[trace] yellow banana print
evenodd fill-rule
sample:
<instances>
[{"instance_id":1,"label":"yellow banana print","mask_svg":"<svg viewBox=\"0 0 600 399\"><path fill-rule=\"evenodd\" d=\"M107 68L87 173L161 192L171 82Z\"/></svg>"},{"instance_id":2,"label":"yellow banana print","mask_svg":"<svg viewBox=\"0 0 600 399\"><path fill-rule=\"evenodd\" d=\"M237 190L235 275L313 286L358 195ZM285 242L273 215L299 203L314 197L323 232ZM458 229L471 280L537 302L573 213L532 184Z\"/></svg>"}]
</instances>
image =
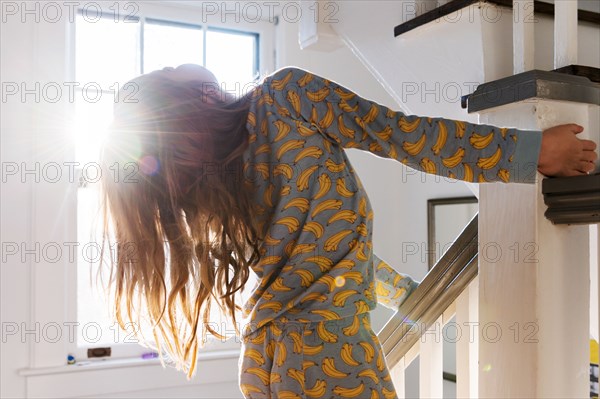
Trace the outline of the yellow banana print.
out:
<instances>
[{"instance_id":1,"label":"yellow banana print","mask_svg":"<svg viewBox=\"0 0 600 399\"><path fill-rule=\"evenodd\" d=\"M313 74L307 72L304 75L301 79L297 80L299 81L297 82L300 87L303 87L310 83L313 80L314 76Z\"/></svg>"},{"instance_id":2,"label":"yellow banana print","mask_svg":"<svg viewBox=\"0 0 600 399\"><path fill-rule=\"evenodd\" d=\"M318 323L316 330L318 335L320 339L328 343L336 343L338 340L338 336L335 334L327 330L324 323Z\"/></svg>"},{"instance_id":3,"label":"yellow banana print","mask_svg":"<svg viewBox=\"0 0 600 399\"><path fill-rule=\"evenodd\" d=\"M286 196L290 194L291 191L291 187L288 185L284 185L281 190L281 194L282 196Z\"/></svg>"},{"instance_id":4,"label":"yellow banana print","mask_svg":"<svg viewBox=\"0 0 600 399\"><path fill-rule=\"evenodd\" d=\"M258 365L262 365L265 364L265 360L263 356L259 351L255 349L249 348L244 351L244 356L249 358L255 361Z\"/></svg>"},{"instance_id":5,"label":"yellow banana print","mask_svg":"<svg viewBox=\"0 0 600 399\"><path fill-rule=\"evenodd\" d=\"M300 370L292 368L291 368L287 370L287 375L298 382L303 388L305 380L304 376L304 372Z\"/></svg>"},{"instance_id":6,"label":"yellow banana print","mask_svg":"<svg viewBox=\"0 0 600 399\"><path fill-rule=\"evenodd\" d=\"M493 141L494 135L494 131L493 131L488 134L484 136L480 135L476 133L473 133L469 139L470 144L476 149L480 150L485 148Z\"/></svg>"},{"instance_id":7,"label":"yellow banana print","mask_svg":"<svg viewBox=\"0 0 600 399\"><path fill-rule=\"evenodd\" d=\"M322 237L324 233L324 227L318 222L314 221L310 221L305 224L303 228L303 231L305 231L313 233L317 239Z\"/></svg>"},{"instance_id":8,"label":"yellow banana print","mask_svg":"<svg viewBox=\"0 0 600 399\"><path fill-rule=\"evenodd\" d=\"M290 103L296 114L296 116L300 116L301 112L301 103L300 96L296 92L292 90L288 90L287 95L287 99Z\"/></svg>"},{"instance_id":9,"label":"yellow banana print","mask_svg":"<svg viewBox=\"0 0 600 399\"><path fill-rule=\"evenodd\" d=\"M287 286L283 283L283 279L282 277L278 277L275 281L275 282L271 284L270 288L274 291L279 292L286 292L292 290L292 288Z\"/></svg>"},{"instance_id":10,"label":"yellow banana print","mask_svg":"<svg viewBox=\"0 0 600 399\"><path fill-rule=\"evenodd\" d=\"M342 372L335 367L335 362L334 358L331 357L327 357L323 359L322 364L322 369L325 374L330 377L335 378L345 378L350 374Z\"/></svg>"},{"instance_id":11,"label":"yellow banana print","mask_svg":"<svg viewBox=\"0 0 600 399\"><path fill-rule=\"evenodd\" d=\"M342 201L341 200L333 199L329 199L321 202L313 208L313 210L311 213L311 217L313 218L318 214L324 211L329 210L335 209L339 210L342 205Z\"/></svg>"},{"instance_id":12,"label":"yellow banana print","mask_svg":"<svg viewBox=\"0 0 600 399\"><path fill-rule=\"evenodd\" d=\"M393 130L390 125L387 125L383 130L378 132L374 132L376 136L382 140L383 141L388 142L390 139L393 133Z\"/></svg>"},{"instance_id":13,"label":"yellow banana print","mask_svg":"<svg viewBox=\"0 0 600 399\"><path fill-rule=\"evenodd\" d=\"M259 310L268 309L270 309L276 312L280 312L283 307L282 303L277 301L269 301L259 305Z\"/></svg>"},{"instance_id":14,"label":"yellow banana print","mask_svg":"<svg viewBox=\"0 0 600 399\"><path fill-rule=\"evenodd\" d=\"M314 165L307 168L307 169L300 173L296 182L296 185L299 192L301 192L305 190L309 187L309 184L310 178L315 171L319 168L319 165Z\"/></svg>"},{"instance_id":15,"label":"yellow banana print","mask_svg":"<svg viewBox=\"0 0 600 399\"><path fill-rule=\"evenodd\" d=\"M335 119L335 116L332 103L328 102L327 105L327 111L325 115L319 122L319 127L325 131L329 128Z\"/></svg>"},{"instance_id":16,"label":"yellow banana print","mask_svg":"<svg viewBox=\"0 0 600 399\"><path fill-rule=\"evenodd\" d=\"M263 153L270 153L271 151L271 145L268 143L264 144L263 144L258 147L255 152L255 155L259 155Z\"/></svg>"},{"instance_id":17,"label":"yellow banana print","mask_svg":"<svg viewBox=\"0 0 600 399\"><path fill-rule=\"evenodd\" d=\"M263 195L263 200L265 204L269 207L273 207L272 197L273 193L274 187L272 183L269 183L269 184Z\"/></svg>"},{"instance_id":18,"label":"yellow banana print","mask_svg":"<svg viewBox=\"0 0 600 399\"><path fill-rule=\"evenodd\" d=\"M494 168L502 158L502 151L500 146L498 145L497 149L494 153L494 154L488 157L483 158L479 158L477 162L477 166L482 169L486 170Z\"/></svg>"},{"instance_id":19,"label":"yellow banana print","mask_svg":"<svg viewBox=\"0 0 600 399\"><path fill-rule=\"evenodd\" d=\"M270 382L270 373L263 369L258 367L249 367L249 368L245 370L245 372L256 375L258 377L259 377L265 386L268 386Z\"/></svg>"},{"instance_id":20,"label":"yellow banana print","mask_svg":"<svg viewBox=\"0 0 600 399\"><path fill-rule=\"evenodd\" d=\"M326 285L329 289L330 292L334 291L337 287L336 280L333 276L329 275L324 275L317 280L316 283L320 283Z\"/></svg>"},{"instance_id":21,"label":"yellow banana print","mask_svg":"<svg viewBox=\"0 0 600 399\"><path fill-rule=\"evenodd\" d=\"M300 303L304 303L310 301L314 301L325 302L328 298L325 294L314 292L307 294L305 297L300 300Z\"/></svg>"},{"instance_id":22,"label":"yellow banana print","mask_svg":"<svg viewBox=\"0 0 600 399\"><path fill-rule=\"evenodd\" d=\"M372 123L376 119L379 112L379 108L377 105L373 104L367 113L367 114L362 117L362 119L365 124Z\"/></svg>"},{"instance_id":23,"label":"yellow banana print","mask_svg":"<svg viewBox=\"0 0 600 399\"><path fill-rule=\"evenodd\" d=\"M367 202L365 197L362 197L359 202L359 215L363 216L361 217L366 217L367 215L366 206L367 208Z\"/></svg>"},{"instance_id":24,"label":"yellow banana print","mask_svg":"<svg viewBox=\"0 0 600 399\"><path fill-rule=\"evenodd\" d=\"M287 348L283 342L279 341L277 343L277 350L275 360L276 365L280 367L285 363L287 356Z\"/></svg>"},{"instance_id":25,"label":"yellow banana print","mask_svg":"<svg viewBox=\"0 0 600 399\"><path fill-rule=\"evenodd\" d=\"M305 344L303 348L305 354L311 356L317 355L317 354L321 353L324 348L324 344L322 344L314 346L307 345Z\"/></svg>"},{"instance_id":26,"label":"yellow banana print","mask_svg":"<svg viewBox=\"0 0 600 399\"><path fill-rule=\"evenodd\" d=\"M423 133L419 140L418 140L414 143L407 142L405 141L402 146L404 150L405 151L410 155L414 156L419 154L423 149L425 145L427 137L426 138L426 133Z\"/></svg>"},{"instance_id":27,"label":"yellow banana print","mask_svg":"<svg viewBox=\"0 0 600 399\"><path fill-rule=\"evenodd\" d=\"M340 88L335 88L334 91L339 97L346 101L353 99L355 96L356 98L356 94L352 92L347 92L343 90Z\"/></svg>"},{"instance_id":28,"label":"yellow banana print","mask_svg":"<svg viewBox=\"0 0 600 399\"><path fill-rule=\"evenodd\" d=\"M247 119L249 124L253 127L256 127L256 116L254 112L250 111L249 111Z\"/></svg>"},{"instance_id":29,"label":"yellow banana print","mask_svg":"<svg viewBox=\"0 0 600 399\"><path fill-rule=\"evenodd\" d=\"M473 182L473 180L474 174L472 169L471 166L466 163L463 163L464 173L463 180L469 182Z\"/></svg>"},{"instance_id":30,"label":"yellow banana print","mask_svg":"<svg viewBox=\"0 0 600 399\"><path fill-rule=\"evenodd\" d=\"M376 362L376 366L379 371L382 372L385 370L385 366L386 366L383 358L382 351L378 351L377 359Z\"/></svg>"},{"instance_id":31,"label":"yellow banana print","mask_svg":"<svg viewBox=\"0 0 600 399\"><path fill-rule=\"evenodd\" d=\"M375 351L373 347L370 343L366 342L359 342L359 345L364 349L365 355L365 360L369 363L371 363L374 358L375 354Z\"/></svg>"},{"instance_id":32,"label":"yellow banana print","mask_svg":"<svg viewBox=\"0 0 600 399\"><path fill-rule=\"evenodd\" d=\"M356 213L352 210L341 210L337 212L331 217L330 218L327 223L328 225L340 220L343 220L349 223L353 223L356 221L357 217Z\"/></svg>"},{"instance_id":33,"label":"yellow banana print","mask_svg":"<svg viewBox=\"0 0 600 399\"><path fill-rule=\"evenodd\" d=\"M361 272L355 271L349 271L342 274L342 276L346 279L350 279L354 281L359 285L363 282L363 275Z\"/></svg>"},{"instance_id":34,"label":"yellow banana print","mask_svg":"<svg viewBox=\"0 0 600 399\"><path fill-rule=\"evenodd\" d=\"M398 126L403 132L407 133L411 133L415 131L417 129L421 122L421 118L415 118L412 122L408 122L405 117L401 117L398 122Z\"/></svg>"},{"instance_id":35,"label":"yellow banana print","mask_svg":"<svg viewBox=\"0 0 600 399\"><path fill-rule=\"evenodd\" d=\"M274 142L280 141L282 139L286 137L291 130L291 126L283 121L282 120L278 120L273 122L276 127L278 131L275 138L274 137Z\"/></svg>"},{"instance_id":36,"label":"yellow banana print","mask_svg":"<svg viewBox=\"0 0 600 399\"><path fill-rule=\"evenodd\" d=\"M273 105L274 103L274 101L272 97L271 97L269 93L265 93L259 98L258 103L259 106L264 104Z\"/></svg>"},{"instance_id":37,"label":"yellow banana print","mask_svg":"<svg viewBox=\"0 0 600 399\"><path fill-rule=\"evenodd\" d=\"M297 207L302 213L306 213L308 210L310 206L309 200L306 198L300 197L296 197L289 201L283 208L283 209L287 209L291 207Z\"/></svg>"},{"instance_id":38,"label":"yellow banana print","mask_svg":"<svg viewBox=\"0 0 600 399\"><path fill-rule=\"evenodd\" d=\"M362 377L366 377L372 379L375 384L379 384L379 378L373 369L366 369L361 371L358 374L358 376Z\"/></svg>"},{"instance_id":39,"label":"yellow banana print","mask_svg":"<svg viewBox=\"0 0 600 399\"><path fill-rule=\"evenodd\" d=\"M315 146L309 146L300 151L296 156L294 160L295 164L301 160L306 157L312 157L316 159L319 159L323 154L323 152L319 147Z\"/></svg>"},{"instance_id":40,"label":"yellow banana print","mask_svg":"<svg viewBox=\"0 0 600 399\"><path fill-rule=\"evenodd\" d=\"M295 123L299 134L304 137L309 137L317 133L317 131L309 128L304 125L301 121L296 121Z\"/></svg>"},{"instance_id":41,"label":"yellow banana print","mask_svg":"<svg viewBox=\"0 0 600 399\"><path fill-rule=\"evenodd\" d=\"M342 347L340 354L343 361L350 366L357 366L362 364L355 359L354 359L352 354L353 346L353 345L349 343L345 343Z\"/></svg>"},{"instance_id":42,"label":"yellow banana print","mask_svg":"<svg viewBox=\"0 0 600 399\"><path fill-rule=\"evenodd\" d=\"M302 148L305 143L305 140L299 140L293 139L295 140L289 140L282 144L277 151L276 155L278 160L282 160L281 159L285 153L291 150Z\"/></svg>"},{"instance_id":43,"label":"yellow banana print","mask_svg":"<svg viewBox=\"0 0 600 399\"><path fill-rule=\"evenodd\" d=\"M432 148L432 153L433 151L434 155L439 155L439 154L444 147L446 143L448 134L446 124L442 121L438 121L438 136L436 142Z\"/></svg>"},{"instance_id":44,"label":"yellow banana print","mask_svg":"<svg viewBox=\"0 0 600 399\"><path fill-rule=\"evenodd\" d=\"M348 298L352 297L354 295L358 294L358 290L344 290L335 294L333 298L333 302L334 306L343 307Z\"/></svg>"},{"instance_id":45,"label":"yellow banana print","mask_svg":"<svg viewBox=\"0 0 600 399\"><path fill-rule=\"evenodd\" d=\"M341 100L338 105L341 110L347 113L353 113L357 111L359 106L358 104L354 104L356 105L353 107L351 107L345 100Z\"/></svg>"},{"instance_id":46,"label":"yellow banana print","mask_svg":"<svg viewBox=\"0 0 600 399\"><path fill-rule=\"evenodd\" d=\"M286 216L277 220L275 223L284 225L287 227L290 234L296 231L300 227L300 223L298 219L294 217L290 216Z\"/></svg>"},{"instance_id":47,"label":"yellow banana print","mask_svg":"<svg viewBox=\"0 0 600 399\"><path fill-rule=\"evenodd\" d=\"M319 189L315 195L314 195L313 199L319 199L326 195L330 190L332 183L330 177L325 173L324 173L319 176L318 181L319 185Z\"/></svg>"},{"instance_id":48,"label":"yellow banana print","mask_svg":"<svg viewBox=\"0 0 600 399\"><path fill-rule=\"evenodd\" d=\"M353 139L354 138L355 130L353 130L344 125L344 119L342 114L341 113L338 117L338 128L340 133L344 136L348 138Z\"/></svg>"},{"instance_id":49,"label":"yellow banana print","mask_svg":"<svg viewBox=\"0 0 600 399\"><path fill-rule=\"evenodd\" d=\"M240 388L242 392L245 397L250 397L254 393L259 393L264 396L264 392L259 388L254 385L250 384L240 384Z\"/></svg>"},{"instance_id":50,"label":"yellow banana print","mask_svg":"<svg viewBox=\"0 0 600 399\"><path fill-rule=\"evenodd\" d=\"M277 80L273 80L272 83L272 88L278 91L280 91L284 89L291 79L293 75L292 71L290 71L283 79Z\"/></svg>"},{"instance_id":51,"label":"yellow banana print","mask_svg":"<svg viewBox=\"0 0 600 399\"><path fill-rule=\"evenodd\" d=\"M358 317L354 315L353 320L353 321L351 325L343 329L342 331L345 336L353 336L357 334L359 330L360 326L360 322Z\"/></svg>"},{"instance_id":52,"label":"yellow banana print","mask_svg":"<svg viewBox=\"0 0 600 399\"><path fill-rule=\"evenodd\" d=\"M326 271L330 269L333 265L333 261L330 259L324 256L313 256L306 259L304 260L307 262L316 263L322 271Z\"/></svg>"},{"instance_id":53,"label":"yellow banana print","mask_svg":"<svg viewBox=\"0 0 600 399\"><path fill-rule=\"evenodd\" d=\"M318 112L316 107L313 103L309 121L311 124L312 125L317 126L319 120L318 116Z\"/></svg>"},{"instance_id":54,"label":"yellow banana print","mask_svg":"<svg viewBox=\"0 0 600 399\"><path fill-rule=\"evenodd\" d=\"M451 156L446 158L442 158L442 163L445 167L449 168L453 168L457 166L457 165L461 163L465 155L465 150L463 147L459 147L455 153Z\"/></svg>"},{"instance_id":55,"label":"yellow banana print","mask_svg":"<svg viewBox=\"0 0 600 399\"><path fill-rule=\"evenodd\" d=\"M389 390L384 387L383 389L382 387L382 391L385 399L392 399L396 397L396 392Z\"/></svg>"},{"instance_id":56,"label":"yellow banana print","mask_svg":"<svg viewBox=\"0 0 600 399\"><path fill-rule=\"evenodd\" d=\"M263 179L266 180L269 178L270 172L269 168L269 164L265 163L257 163L255 166L255 170L260 173Z\"/></svg>"},{"instance_id":57,"label":"yellow banana print","mask_svg":"<svg viewBox=\"0 0 600 399\"><path fill-rule=\"evenodd\" d=\"M455 121L455 126L456 128L455 133L455 137L457 138L461 138L464 136L466 129L466 123L462 121Z\"/></svg>"},{"instance_id":58,"label":"yellow banana print","mask_svg":"<svg viewBox=\"0 0 600 399\"><path fill-rule=\"evenodd\" d=\"M304 391L306 395L312 398L320 398L325 394L327 385L325 381L321 379L317 379L316 383L315 384L312 388L305 388Z\"/></svg>"},{"instance_id":59,"label":"yellow banana print","mask_svg":"<svg viewBox=\"0 0 600 399\"><path fill-rule=\"evenodd\" d=\"M510 180L510 173L508 170L504 169L500 169L497 174L498 176L503 182L508 183Z\"/></svg>"},{"instance_id":60,"label":"yellow banana print","mask_svg":"<svg viewBox=\"0 0 600 399\"><path fill-rule=\"evenodd\" d=\"M309 100L313 102L320 102L324 100L330 93L330 91L329 87L324 87L314 92L308 91L305 92Z\"/></svg>"},{"instance_id":61,"label":"yellow banana print","mask_svg":"<svg viewBox=\"0 0 600 399\"><path fill-rule=\"evenodd\" d=\"M356 313L359 314L368 312L371 310L368 306L365 301L361 300L359 300L354 302L356 309Z\"/></svg>"},{"instance_id":62,"label":"yellow banana print","mask_svg":"<svg viewBox=\"0 0 600 399\"><path fill-rule=\"evenodd\" d=\"M352 230L346 229L332 235L332 236L327 239L323 247L325 251L332 252L338 251L337 250L337 249L341 241L346 237L352 233Z\"/></svg>"},{"instance_id":63,"label":"yellow banana print","mask_svg":"<svg viewBox=\"0 0 600 399\"><path fill-rule=\"evenodd\" d=\"M347 188L346 185L345 180L342 176L342 178L338 178L336 181L336 191L343 197L349 198L354 196L355 193Z\"/></svg>"},{"instance_id":64,"label":"yellow banana print","mask_svg":"<svg viewBox=\"0 0 600 399\"><path fill-rule=\"evenodd\" d=\"M424 157L421 161L420 166L421 164L422 170L426 173L435 174L436 172L436 166L434 162L430 159L426 157Z\"/></svg>"},{"instance_id":65,"label":"yellow banana print","mask_svg":"<svg viewBox=\"0 0 600 399\"><path fill-rule=\"evenodd\" d=\"M290 165L286 164L279 164L274 167L274 174L275 176L282 175L286 177L289 181L293 176L293 170Z\"/></svg>"},{"instance_id":66,"label":"yellow banana print","mask_svg":"<svg viewBox=\"0 0 600 399\"><path fill-rule=\"evenodd\" d=\"M328 170L334 173L338 173L342 171L346 168L346 163L344 162L337 164L333 161L330 159L325 160L325 164Z\"/></svg>"},{"instance_id":67,"label":"yellow banana print","mask_svg":"<svg viewBox=\"0 0 600 399\"><path fill-rule=\"evenodd\" d=\"M347 388L339 386L335 386L333 390L333 393L344 398L356 398L360 396L363 392L365 387L363 382L359 384L359 385L354 388Z\"/></svg>"},{"instance_id":68,"label":"yellow banana print","mask_svg":"<svg viewBox=\"0 0 600 399\"><path fill-rule=\"evenodd\" d=\"M313 243L311 244L297 244L294 248L289 257L293 257L297 255L306 253L313 252L317 246L318 245Z\"/></svg>"}]
</instances>

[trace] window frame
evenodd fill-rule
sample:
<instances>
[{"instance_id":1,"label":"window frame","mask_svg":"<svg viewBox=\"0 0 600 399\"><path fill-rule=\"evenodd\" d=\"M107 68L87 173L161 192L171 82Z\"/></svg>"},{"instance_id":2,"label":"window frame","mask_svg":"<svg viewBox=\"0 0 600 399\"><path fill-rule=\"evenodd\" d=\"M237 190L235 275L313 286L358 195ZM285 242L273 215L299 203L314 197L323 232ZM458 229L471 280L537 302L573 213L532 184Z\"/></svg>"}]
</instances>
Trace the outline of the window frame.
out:
<instances>
[{"instance_id":1,"label":"window frame","mask_svg":"<svg viewBox=\"0 0 600 399\"><path fill-rule=\"evenodd\" d=\"M135 17L138 23L139 35L138 62L140 73L144 73L144 26L147 21L172 26L191 27L203 30L203 65L206 65L206 46L207 34L208 30L251 35L255 37L254 73L262 76L273 71L275 62L274 52L275 46L275 35L274 24L268 21L235 23L235 26L219 20L219 15L212 16L204 23L199 24L193 22L194 18L206 18L196 7L189 7L178 4L169 4L157 1L152 3L140 2L138 13ZM76 263L77 267L69 268L67 275L68 289L64 296L65 320L74 320L78 322L77 313L77 270L81 267ZM150 350L136 343L125 343L121 344L111 344L111 354L110 359L139 358L141 354ZM222 352L225 358L231 357L231 351L239 348L239 338L234 337L221 344L217 342L209 343L198 352L218 357L218 352ZM76 73L75 69L76 23L71 23L67 30L69 41L67 48L68 74L71 81L75 81ZM77 196L80 189L88 189L79 168L76 187L72 190L72 201L75 205L72 216L75 223L75 230L68 233L69 237L77 241ZM87 359L87 350L99 346L91 344L79 347L76 339L66 344L66 352L73 355L78 359ZM120 4L120 13L100 15L101 18L131 18L130 14L122 11L126 4ZM115 91L102 89L102 95L115 95ZM75 103L69 104L71 113L75 108ZM76 94L81 94L82 88L76 87ZM78 16L82 14L82 10L78 8ZM89 268L80 268L89 271Z\"/></svg>"}]
</instances>

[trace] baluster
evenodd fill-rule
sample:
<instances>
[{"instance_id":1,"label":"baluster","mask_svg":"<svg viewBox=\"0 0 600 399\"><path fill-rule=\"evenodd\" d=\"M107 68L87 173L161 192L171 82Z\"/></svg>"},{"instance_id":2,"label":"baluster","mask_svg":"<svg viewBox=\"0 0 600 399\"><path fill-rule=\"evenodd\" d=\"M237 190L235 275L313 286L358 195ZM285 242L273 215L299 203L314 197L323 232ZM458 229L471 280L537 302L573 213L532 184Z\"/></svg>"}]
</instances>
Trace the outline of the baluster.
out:
<instances>
[{"instance_id":1,"label":"baluster","mask_svg":"<svg viewBox=\"0 0 600 399\"><path fill-rule=\"evenodd\" d=\"M578 2L571 0L555 0L554 31L554 67L557 68L570 65L577 64L577 55L578 39L577 30L578 26L577 13Z\"/></svg>"},{"instance_id":2,"label":"baluster","mask_svg":"<svg viewBox=\"0 0 600 399\"><path fill-rule=\"evenodd\" d=\"M436 320L436 321L425 333L421 338L419 362L419 366L420 398L443 398L443 350L442 327L442 316Z\"/></svg>"},{"instance_id":3,"label":"baluster","mask_svg":"<svg viewBox=\"0 0 600 399\"><path fill-rule=\"evenodd\" d=\"M478 397L478 337L477 328L474 327L478 321L478 278L476 277L457 299L456 303L456 322L461 332L460 338L456 344L457 380L457 398L471 398Z\"/></svg>"},{"instance_id":4,"label":"baluster","mask_svg":"<svg viewBox=\"0 0 600 399\"><path fill-rule=\"evenodd\" d=\"M534 4L533 0L514 0L513 5L513 64L514 74L520 73L534 69L534 31L533 10Z\"/></svg>"},{"instance_id":5,"label":"baluster","mask_svg":"<svg viewBox=\"0 0 600 399\"><path fill-rule=\"evenodd\" d=\"M390 370L392 381L394 385L399 399L405 399L405 358L403 357L398 363L397 365Z\"/></svg>"}]
</instances>

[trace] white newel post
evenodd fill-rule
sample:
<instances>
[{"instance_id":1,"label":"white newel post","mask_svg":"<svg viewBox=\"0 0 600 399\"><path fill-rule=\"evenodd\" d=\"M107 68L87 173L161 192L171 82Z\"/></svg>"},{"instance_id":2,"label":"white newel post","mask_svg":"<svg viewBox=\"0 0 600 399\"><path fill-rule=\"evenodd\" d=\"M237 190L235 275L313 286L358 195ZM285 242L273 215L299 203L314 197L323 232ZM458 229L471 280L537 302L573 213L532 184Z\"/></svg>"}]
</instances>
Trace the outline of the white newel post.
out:
<instances>
[{"instance_id":1,"label":"white newel post","mask_svg":"<svg viewBox=\"0 0 600 399\"><path fill-rule=\"evenodd\" d=\"M545 207L541 190L542 176L538 174L538 182L532 185L520 184L484 184L480 186L479 238L480 242L479 269L479 312L480 332L479 365L479 393L481 398L554 397L559 398L582 398L589 396L589 270L590 264L589 229L587 225L553 225L544 216ZM575 122L587 128L589 124L589 108L593 105L547 100L527 100L486 110L480 114L480 123L540 130L560 123Z\"/></svg>"}]
</instances>

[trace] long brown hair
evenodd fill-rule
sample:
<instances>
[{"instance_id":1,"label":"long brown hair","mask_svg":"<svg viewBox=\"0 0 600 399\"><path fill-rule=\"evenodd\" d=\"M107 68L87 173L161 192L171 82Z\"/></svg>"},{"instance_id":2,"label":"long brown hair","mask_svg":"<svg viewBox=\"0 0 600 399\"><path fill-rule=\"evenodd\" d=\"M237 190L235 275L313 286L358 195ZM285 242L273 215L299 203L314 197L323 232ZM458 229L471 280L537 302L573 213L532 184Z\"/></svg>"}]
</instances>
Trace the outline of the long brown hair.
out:
<instances>
[{"instance_id":1,"label":"long brown hair","mask_svg":"<svg viewBox=\"0 0 600 399\"><path fill-rule=\"evenodd\" d=\"M237 331L235 294L242 289L249 277L249 268L259 260L257 225L252 215L252 189L243 183L242 154L248 144L247 117L252 93L236 99L218 90L189 82L180 82L151 74L135 79L125 86L115 107L114 120L102 151L102 211L104 218L104 243L113 239L117 244L117 256L111 258L109 281L115 288L115 317L122 329L128 319L139 327L141 315L151 323L156 346L162 356L166 355L191 378L195 369L197 352L205 340L207 331L220 339L226 338L208 324L213 300L232 318ZM136 173L131 177L132 167Z\"/></svg>"}]
</instances>

